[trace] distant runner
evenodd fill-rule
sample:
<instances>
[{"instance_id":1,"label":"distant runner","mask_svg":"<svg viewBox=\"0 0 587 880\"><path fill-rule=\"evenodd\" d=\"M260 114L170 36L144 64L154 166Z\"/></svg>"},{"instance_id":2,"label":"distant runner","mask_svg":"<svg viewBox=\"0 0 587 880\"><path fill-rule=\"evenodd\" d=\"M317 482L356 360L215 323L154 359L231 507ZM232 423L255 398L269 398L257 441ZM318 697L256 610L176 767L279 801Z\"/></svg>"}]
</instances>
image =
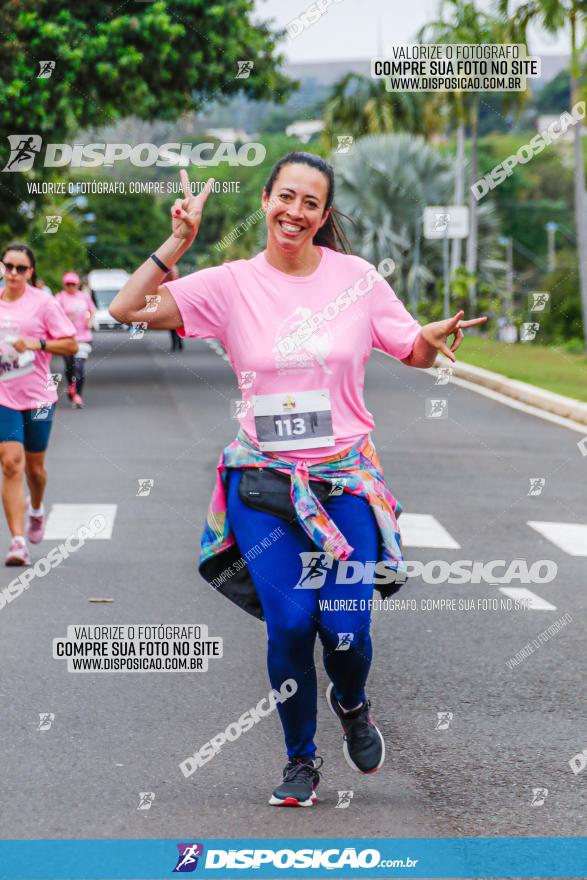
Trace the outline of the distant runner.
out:
<instances>
[{"instance_id":1,"label":"distant runner","mask_svg":"<svg viewBox=\"0 0 587 880\"><path fill-rule=\"evenodd\" d=\"M85 382L85 369L86 361L91 352L92 333L91 327L96 308L90 294L86 291L80 289L80 278L75 272L67 272L62 278L63 288L55 297L76 329L76 339L78 343L78 351L76 355L65 357L65 373L68 384L67 393L75 408L83 408L82 392Z\"/></svg>"},{"instance_id":2,"label":"distant runner","mask_svg":"<svg viewBox=\"0 0 587 880\"><path fill-rule=\"evenodd\" d=\"M35 287L35 258L31 249L23 244L14 243L4 249L0 257L5 286L0 291L0 462L2 470L2 500L7 523L12 537L5 564L11 566L29 565L30 558L25 536L25 511L27 515L26 537L34 544L42 541L45 524L43 501L47 478L45 459L57 396L56 384L50 371L52 354L70 356L76 353L75 329L55 299ZM28 485L30 497L25 499L23 474Z\"/></svg>"}]
</instances>

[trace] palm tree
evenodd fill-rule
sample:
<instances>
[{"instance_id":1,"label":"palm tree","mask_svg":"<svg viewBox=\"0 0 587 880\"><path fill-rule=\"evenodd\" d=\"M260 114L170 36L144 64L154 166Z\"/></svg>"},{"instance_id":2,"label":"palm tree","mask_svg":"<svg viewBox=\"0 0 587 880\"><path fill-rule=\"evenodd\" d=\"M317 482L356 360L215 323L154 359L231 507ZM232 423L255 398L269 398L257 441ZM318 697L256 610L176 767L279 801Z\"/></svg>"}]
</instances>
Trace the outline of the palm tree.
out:
<instances>
[{"instance_id":1,"label":"palm tree","mask_svg":"<svg viewBox=\"0 0 587 880\"><path fill-rule=\"evenodd\" d=\"M359 140L351 153L344 155L334 153L331 159L335 169L337 182L336 207L354 220L347 232L355 251L375 264L390 256L397 265L391 285L401 292L406 290L411 310L417 311L418 291L442 275L442 250L439 242L420 242L420 230L423 208L430 204L447 204L453 196L455 173L454 162L420 138L406 133L368 136ZM479 276L488 281L495 281L490 263L499 254L497 222L491 205L481 204L479 213L482 254Z\"/></svg>"},{"instance_id":2,"label":"palm tree","mask_svg":"<svg viewBox=\"0 0 587 880\"><path fill-rule=\"evenodd\" d=\"M496 44L506 42L505 34L506 28L502 20L487 12L479 11L471 0L441 0L438 19L427 24L418 33L418 41L435 43ZM470 182L478 179L478 136L480 92L455 92L446 94L456 126L457 158L457 168L455 180L454 204L463 204L465 187L465 128L467 124L470 132ZM466 268L472 279L477 275L478 233L478 202L470 191L469 198L470 232L467 242ZM452 240L451 271L456 271L461 261L461 241ZM472 308L476 299L476 287L473 280L469 288ZM510 37L513 29L509 27L506 31Z\"/></svg>"},{"instance_id":3,"label":"palm tree","mask_svg":"<svg viewBox=\"0 0 587 880\"><path fill-rule=\"evenodd\" d=\"M381 134L399 130L406 130L429 137L441 129L442 121L439 111L440 99L438 95L431 96L417 93L400 93L387 91L383 80L369 78L357 73L348 73L336 84L325 106L323 116L325 127L322 138L325 148L331 148L334 134L341 133L350 134L356 139L369 134Z\"/></svg>"},{"instance_id":4,"label":"palm tree","mask_svg":"<svg viewBox=\"0 0 587 880\"><path fill-rule=\"evenodd\" d=\"M587 19L584 0L531 0L518 8L506 22L507 26L517 28L525 35L528 25L538 23L548 32L553 34L570 24L570 97L572 107L581 99L579 82L581 71L581 58L585 45L579 45L579 32L583 33ZM574 144L574 177L575 217L577 236L579 275L585 348L587 353L587 228L584 165L582 142L582 124L579 122L573 126ZM498 0L502 15L507 16L509 4L508 0Z\"/></svg>"}]
</instances>

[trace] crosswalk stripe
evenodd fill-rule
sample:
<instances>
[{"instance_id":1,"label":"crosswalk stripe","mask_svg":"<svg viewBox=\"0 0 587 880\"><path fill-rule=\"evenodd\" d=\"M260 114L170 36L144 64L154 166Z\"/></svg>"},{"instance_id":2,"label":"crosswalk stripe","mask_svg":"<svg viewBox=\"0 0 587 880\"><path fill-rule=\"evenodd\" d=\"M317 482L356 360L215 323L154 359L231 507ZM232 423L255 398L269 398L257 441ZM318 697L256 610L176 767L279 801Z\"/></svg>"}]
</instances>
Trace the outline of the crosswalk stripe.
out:
<instances>
[{"instance_id":1,"label":"crosswalk stripe","mask_svg":"<svg viewBox=\"0 0 587 880\"><path fill-rule=\"evenodd\" d=\"M405 547L414 547L444 549L460 549L460 546L444 527L434 516L428 514L402 513L398 522L402 538L402 542Z\"/></svg>"},{"instance_id":2,"label":"crosswalk stripe","mask_svg":"<svg viewBox=\"0 0 587 880\"><path fill-rule=\"evenodd\" d=\"M44 536L45 540L62 540L70 536L82 525L88 526L93 517L100 515L106 519L106 525L99 533L89 536L94 540L107 540L111 538L117 508L117 504L53 504L47 519L46 527Z\"/></svg>"},{"instance_id":3,"label":"crosswalk stripe","mask_svg":"<svg viewBox=\"0 0 587 880\"><path fill-rule=\"evenodd\" d=\"M511 599L529 602L529 606L530 610L556 610L556 606L550 603L526 588L516 587L500 587L499 590Z\"/></svg>"},{"instance_id":4,"label":"crosswalk stripe","mask_svg":"<svg viewBox=\"0 0 587 880\"><path fill-rule=\"evenodd\" d=\"M542 535L553 544L572 556L587 556L587 523L545 522L547 521L528 521L527 525Z\"/></svg>"}]
</instances>

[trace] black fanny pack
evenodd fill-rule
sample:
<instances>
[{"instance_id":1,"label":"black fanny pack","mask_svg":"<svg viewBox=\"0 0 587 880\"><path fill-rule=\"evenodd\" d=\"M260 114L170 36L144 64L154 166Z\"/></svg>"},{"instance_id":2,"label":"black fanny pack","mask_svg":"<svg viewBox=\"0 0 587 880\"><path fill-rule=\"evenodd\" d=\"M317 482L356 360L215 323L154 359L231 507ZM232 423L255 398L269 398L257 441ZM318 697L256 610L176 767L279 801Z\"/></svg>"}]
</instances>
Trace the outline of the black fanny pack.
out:
<instances>
[{"instance_id":1,"label":"black fanny pack","mask_svg":"<svg viewBox=\"0 0 587 880\"><path fill-rule=\"evenodd\" d=\"M260 511L272 514L290 523L296 519L294 507L290 497L291 480L289 475L280 472L273 468L264 467L262 468L243 468L239 488L239 497L247 506ZM322 505L332 492L332 484L316 480L311 480L311 488Z\"/></svg>"},{"instance_id":2,"label":"black fanny pack","mask_svg":"<svg viewBox=\"0 0 587 880\"><path fill-rule=\"evenodd\" d=\"M290 476L271 468L243 468L241 480L239 486L239 496L243 503L251 508L274 515L292 524L297 518L290 496L290 489L291 481ZM332 484L316 480L310 480L314 494L322 504L334 493ZM386 584L374 584L384 599L396 593L407 580L404 576L393 582Z\"/></svg>"}]
</instances>

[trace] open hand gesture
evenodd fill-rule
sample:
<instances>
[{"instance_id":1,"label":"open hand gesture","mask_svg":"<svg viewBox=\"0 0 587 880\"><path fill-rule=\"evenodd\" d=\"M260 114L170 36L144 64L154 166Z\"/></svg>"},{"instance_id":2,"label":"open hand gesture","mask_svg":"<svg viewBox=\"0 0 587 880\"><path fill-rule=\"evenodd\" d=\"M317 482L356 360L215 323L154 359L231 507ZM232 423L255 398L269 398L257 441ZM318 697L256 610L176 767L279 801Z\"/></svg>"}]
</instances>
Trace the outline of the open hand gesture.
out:
<instances>
[{"instance_id":1,"label":"open hand gesture","mask_svg":"<svg viewBox=\"0 0 587 880\"><path fill-rule=\"evenodd\" d=\"M174 237L181 239L190 244L196 236L199 228L204 207L214 182L213 178L208 179L206 185L198 195L194 196L191 191L189 179L186 170L182 168L180 175L183 194L183 198L176 199L171 209L172 227L172 233Z\"/></svg>"},{"instance_id":2,"label":"open hand gesture","mask_svg":"<svg viewBox=\"0 0 587 880\"><path fill-rule=\"evenodd\" d=\"M446 356L451 362L455 362L454 352L458 349L464 337L462 329L487 322L487 316L468 320L462 320L465 311L461 310L454 317L444 320L423 325L421 332L428 344ZM452 344L448 346L448 338L454 336Z\"/></svg>"}]
</instances>

